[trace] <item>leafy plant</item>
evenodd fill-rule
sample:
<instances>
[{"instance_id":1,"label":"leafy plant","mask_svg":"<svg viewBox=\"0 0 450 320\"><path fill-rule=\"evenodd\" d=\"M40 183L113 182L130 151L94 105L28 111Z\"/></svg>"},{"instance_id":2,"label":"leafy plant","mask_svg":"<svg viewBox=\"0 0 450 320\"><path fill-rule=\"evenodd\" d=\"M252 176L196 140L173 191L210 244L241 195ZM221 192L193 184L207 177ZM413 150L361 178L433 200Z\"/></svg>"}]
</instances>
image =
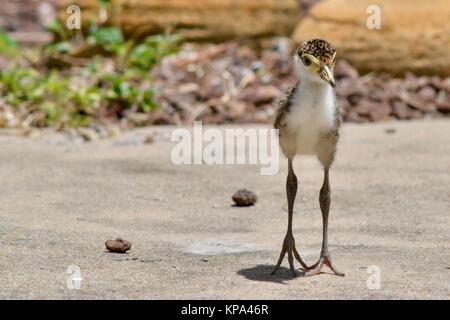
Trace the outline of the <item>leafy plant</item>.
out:
<instances>
[{"instance_id":1,"label":"leafy plant","mask_svg":"<svg viewBox=\"0 0 450 320\"><path fill-rule=\"evenodd\" d=\"M64 61L64 69L50 68L42 68L42 63L36 63L36 66L14 64L5 70L0 70L0 99L14 109L28 112L33 118L31 125L60 127L69 126L87 126L105 116L120 118L126 116L127 112L137 112L148 113L157 109L151 84L150 70L166 56L177 52L177 47L180 40L177 36L169 35L152 36L137 44L131 40L126 41L120 29L113 27L100 27L92 23L80 44L79 37L76 42L59 23L55 22L48 27L55 34L58 41L44 47L41 53L40 61ZM93 50L94 55L87 64L85 58L78 58L74 53L79 52L80 48L98 48L102 50ZM0 32L0 50L6 46L11 53L16 45Z\"/></svg>"},{"instance_id":2,"label":"leafy plant","mask_svg":"<svg viewBox=\"0 0 450 320\"><path fill-rule=\"evenodd\" d=\"M68 34L67 34L66 30L61 24L58 20L53 20L48 24L46 25L46 29L60 39L64 39L63 40L67 39Z\"/></svg>"},{"instance_id":3,"label":"leafy plant","mask_svg":"<svg viewBox=\"0 0 450 320\"><path fill-rule=\"evenodd\" d=\"M118 47L124 43L124 39L121 30L115 27L103 27L97 29L91 34L89 39L91 43L99 46L109 51L113 52L118 49Z\"/></svg>"},{"instance_id":4,"label":"leafy plant","mask_svg":"<svg viewBox=\"0 0 450 320\"><path fill-rule=\"evenodd\" d=\"M130 54L128 61L129 66L138 68L142 70L147 71L154 67L163 57L171 54L176 53L176 47L173 45L180 41L179 37L171 35L166 35L162 36L155 36L149 37L141 44L134 47Z\"/></svg>"},{"instance_id":5,"label":"leafy plant","mask_svg":"<svg viewBox=\"0 0 450 320\"><path fill-rule=\"evenodd\" d=\"M17 53L18 47L16 42L9 37L5 31L1 28L0 29L0 54L4 54L10 57L14 57Z\"/></svg>"}]
</instances>

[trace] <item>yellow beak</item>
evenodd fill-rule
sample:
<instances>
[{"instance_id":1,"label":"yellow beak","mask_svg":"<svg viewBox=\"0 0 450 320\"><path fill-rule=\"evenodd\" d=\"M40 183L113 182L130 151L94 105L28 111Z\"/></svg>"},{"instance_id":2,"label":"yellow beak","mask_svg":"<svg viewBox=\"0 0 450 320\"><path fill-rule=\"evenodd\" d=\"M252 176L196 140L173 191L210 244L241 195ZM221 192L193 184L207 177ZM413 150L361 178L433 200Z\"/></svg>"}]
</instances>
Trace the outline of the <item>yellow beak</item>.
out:
<instances>
[{"instance_id":1,"label":"yellow beak","mask_svg":"<svg viewBox=\"0 0 450 320\"><path fill-rule=\"evenodd\" d=\"M329 84L334 88L336 85L334 78L333 73L327 65L326 65L321 69L320 74L321 79L325 81Z\"/></svg>"}]
</instances>

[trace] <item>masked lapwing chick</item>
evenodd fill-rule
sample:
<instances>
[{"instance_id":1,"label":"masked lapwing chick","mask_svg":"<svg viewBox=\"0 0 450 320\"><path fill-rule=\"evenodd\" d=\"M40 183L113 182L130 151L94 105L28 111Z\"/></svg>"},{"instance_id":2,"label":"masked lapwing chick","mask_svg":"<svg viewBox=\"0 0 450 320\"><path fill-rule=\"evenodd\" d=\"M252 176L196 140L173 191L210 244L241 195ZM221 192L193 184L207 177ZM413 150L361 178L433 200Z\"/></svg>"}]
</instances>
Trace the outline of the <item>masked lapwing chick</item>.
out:
<instances>
[{"instance_id":1,"label":"masked lapwing chick","mask_svg":"<svg viewBox=\"0 0 450 320\"><path fill-rule=\"evenodd\" d=\"M344 276L344 274L336 270L331 260L328 248L328 221L330 205L330 192L329 171L335 157L337 143L339 138L340 116L339 108L337 107L334 90L335 84L333 73L336 58L336 49L328 42L319 38L303 42L295 52L295 66L299 80L296 85L286 92L285 97L279 101L280 107L277 114L274 126L279 130L279 141L282 151L288 160L288 172L286 184L288 207L288 221L287 232L283 242L281 252L273 274L278 270L287 252L290 270L293 275L298 275L294 265L294 256L303 267L304 275L312 275L321 273L323 265L327 266L337 275ZM323 237L322 248L318 262L309 267L305 264L296 248L292 228L293 208L298 186L298 181L293 168L293 160L296 155L315 155L323 167L324 173L323 184L320 190L319 198L323 221Z\"/></svg>"}]
</instances>

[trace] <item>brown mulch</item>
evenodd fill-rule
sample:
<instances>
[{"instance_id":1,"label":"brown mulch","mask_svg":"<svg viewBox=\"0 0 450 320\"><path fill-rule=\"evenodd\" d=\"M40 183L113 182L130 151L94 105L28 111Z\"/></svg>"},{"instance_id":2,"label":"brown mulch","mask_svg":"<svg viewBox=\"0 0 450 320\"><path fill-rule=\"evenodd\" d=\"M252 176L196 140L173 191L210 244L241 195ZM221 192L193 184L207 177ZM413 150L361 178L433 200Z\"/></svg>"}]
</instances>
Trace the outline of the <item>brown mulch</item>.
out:
<instances>
[{"instance_id":1,"label":"brown mulch","mask_svg":"<svg viewBox=\"0 0 450 320\"><path fill-rule=\"evenodd\" d=\"M167 58L153 73L158 94L158 100L161 110L152 116L151 122L158 123L189 123L195 120L200 120L206 123L240 123L247 122L266 123L271 122L276 106L276 100L282 92L295 83L296 79L294 74L289 40L285 37L269 40L262 40L259 44L230 42L216 45L203 45L185 44L178 55ZM447 116L450 114L450 78L441 78L437 76L417 76L409 74L402 78L394 78L388 75L371 73L362 76L348 63L340 58L335 69L337 84L336 92L339 103L344 110L344 121L363 122L393 119L410 119Z\"/></svg>"}]
</instances>

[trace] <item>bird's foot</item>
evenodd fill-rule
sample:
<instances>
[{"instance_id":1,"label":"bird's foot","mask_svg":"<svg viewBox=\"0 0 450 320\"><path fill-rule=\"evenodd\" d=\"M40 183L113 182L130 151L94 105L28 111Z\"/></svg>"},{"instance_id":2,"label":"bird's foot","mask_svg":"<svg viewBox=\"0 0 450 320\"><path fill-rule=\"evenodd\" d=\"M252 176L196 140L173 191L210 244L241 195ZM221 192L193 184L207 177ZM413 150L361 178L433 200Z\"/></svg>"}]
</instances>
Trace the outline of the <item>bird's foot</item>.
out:
<instances>
[{"instance_id":1,"label":"bird's foot","mask_svg":"<svg viewBox=\"0 0 450 320\"><path fill-rule=\"evenodd\" d=\"M300 256L295 246L295 241L293 235L288 233L285 238L283 242L282 249L276 266L271 273L271 275L275 274L279 268L287 252L288 255L288 260L291 273L294 277L298 275L304 275L304 272L299 274L296 270L294 266L294 261L293 257L295 257L297 261L301 264L305 271L307 266L303 261Z\"/></svg>"},{"instance_id":2,"label":"bird's foot","mask_svg":"<svg viewBox=\"0 0 450 320\"><path fill-rule=\"evenodd\" d=\"M309 276L316 275L322 273L322 269L324 265L328 266L332 271L335 275L341 276L345 276L345 274L341 272L337 271L337 270L334 266L329 255L327 254L321 254L321 255L318 261L314 265L305 268L305 276Z\"/></svg>"}]
</instances>

